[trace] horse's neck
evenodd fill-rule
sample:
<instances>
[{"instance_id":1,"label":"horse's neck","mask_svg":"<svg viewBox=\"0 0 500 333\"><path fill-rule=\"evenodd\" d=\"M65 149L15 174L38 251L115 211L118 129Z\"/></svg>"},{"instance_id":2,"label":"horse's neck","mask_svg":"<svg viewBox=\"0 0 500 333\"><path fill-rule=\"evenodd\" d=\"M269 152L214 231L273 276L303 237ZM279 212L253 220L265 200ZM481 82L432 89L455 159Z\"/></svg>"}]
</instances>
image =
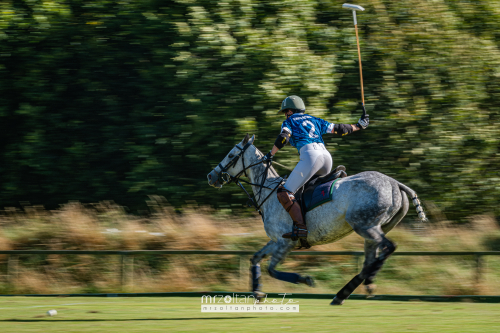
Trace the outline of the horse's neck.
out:
<instances>
[{"instance_id":1,"label":"horse's neck","mask_svg":"<svg viewBox=\"0 0 500 333\"><path fill-rule=\"evenodd\" d=\"M265 210L269 203L273 202L275 198L275 190L279 185L282 178L271 165L268 169L265 163L260 163L246 170L250 183L258 185L252 185L252 188L255 199L257 205L262 205L262 210ZM248 165L258 163L263 154L257 150L252 155L251 161ZM260 186L265 178L264 189Z\"/></svg>"}]
</instances>

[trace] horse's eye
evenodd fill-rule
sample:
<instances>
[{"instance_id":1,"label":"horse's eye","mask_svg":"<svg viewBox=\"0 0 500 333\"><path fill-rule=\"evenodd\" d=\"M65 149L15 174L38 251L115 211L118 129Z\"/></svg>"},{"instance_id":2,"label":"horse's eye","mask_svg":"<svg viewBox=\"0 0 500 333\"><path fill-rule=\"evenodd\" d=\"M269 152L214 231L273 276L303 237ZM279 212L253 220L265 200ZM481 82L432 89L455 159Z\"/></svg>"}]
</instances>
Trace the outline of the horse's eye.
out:
<instances>
[{"instance_id":1,"label":"horse's eye","mask_svg":"<svg viewBox=\"0 0 500 333\"><path fill-rule=\"evenodd\" d=\"M235 156L233 154L228 154L230 155L227 157L232 158Z\"/></svg>"}]
</instances>

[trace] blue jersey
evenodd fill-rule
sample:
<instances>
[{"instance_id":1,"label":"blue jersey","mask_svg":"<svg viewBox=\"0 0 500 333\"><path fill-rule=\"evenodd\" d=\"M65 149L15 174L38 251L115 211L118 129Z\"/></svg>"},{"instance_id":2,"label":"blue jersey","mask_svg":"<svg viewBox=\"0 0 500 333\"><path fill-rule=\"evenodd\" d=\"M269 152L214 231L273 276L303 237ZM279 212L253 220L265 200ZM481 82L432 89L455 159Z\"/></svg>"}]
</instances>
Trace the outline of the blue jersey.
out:
<instances>
[{"instance_id":1,"label":"blue jersey","mask_svg":"<svg viewBox=\"0 0 500 333\"><path fill-rule=\"evenodd\" d=\"M282 131L286 131L292 135L289 141L292 146L296 147L299 152L302 147L310 143L324 143L322 135L326 133L332 133L335 125L322 119L301 113L295 113L283 122L282 127Z\"/></svg>"}]
</instances>

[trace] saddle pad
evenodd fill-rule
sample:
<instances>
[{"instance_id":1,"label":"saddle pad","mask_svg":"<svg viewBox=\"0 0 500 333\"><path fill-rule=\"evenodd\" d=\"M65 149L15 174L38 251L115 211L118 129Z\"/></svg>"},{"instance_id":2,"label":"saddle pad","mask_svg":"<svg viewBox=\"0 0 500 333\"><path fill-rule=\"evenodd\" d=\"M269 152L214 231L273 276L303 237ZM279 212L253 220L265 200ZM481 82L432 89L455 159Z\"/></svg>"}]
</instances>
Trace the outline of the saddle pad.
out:
<instances>
[{"instance_id":1,"label":"saddle pad","mask_svg":"<svg viewBox=\"0 0 500 333\"><path fill-rule=\"evenodd\" d=\"M309 211L323 204L332 200L332 195L334 187L332 186L341 178L337 178L337 179L318 185L311 194L306 195L304 198L304 202L306 211Z\"/></svg>"}]
</instances>

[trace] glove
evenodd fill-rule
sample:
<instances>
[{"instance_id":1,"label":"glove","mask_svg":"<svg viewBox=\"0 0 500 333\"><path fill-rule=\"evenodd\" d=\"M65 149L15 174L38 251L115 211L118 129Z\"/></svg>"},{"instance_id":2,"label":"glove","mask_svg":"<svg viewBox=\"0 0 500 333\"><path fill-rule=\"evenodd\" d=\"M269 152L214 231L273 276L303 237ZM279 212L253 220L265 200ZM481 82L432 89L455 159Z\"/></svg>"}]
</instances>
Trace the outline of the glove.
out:
<instances>
[{"instance_id":1,"label":"glove","mask_svg":"<svg viewBox=\"0 0 500 333\"><path fill-rule=\"evenodd\" d=\"M363 104L361 104L363 110L363 114L359 120L357 124L358 127L362 129L366 129L368 127L369 123L369 116L370 115L366 114L366 110Z\"/></svg>"},{"instance_id":2,"label":"glove","mask_svg":"<svg viewBox=\"0 0 500 333\"><path fill-rule=\"evenodd\" d=\"M365 115L364 119L363 117L358 120L357 126L362 129L366 129L368 127L369 123L369 115Z\"/></svg>"},{"instance_id":3,"label":"glove","mask_svg":"<svg viewBox=\"0 0 500 333\"><path fill-rule=\"evenodd\" d=\"M267 162L272 161L273 155L272 156L271 151L267 153L263 158L263 162Z\"/></svg>"}]
</instances>

